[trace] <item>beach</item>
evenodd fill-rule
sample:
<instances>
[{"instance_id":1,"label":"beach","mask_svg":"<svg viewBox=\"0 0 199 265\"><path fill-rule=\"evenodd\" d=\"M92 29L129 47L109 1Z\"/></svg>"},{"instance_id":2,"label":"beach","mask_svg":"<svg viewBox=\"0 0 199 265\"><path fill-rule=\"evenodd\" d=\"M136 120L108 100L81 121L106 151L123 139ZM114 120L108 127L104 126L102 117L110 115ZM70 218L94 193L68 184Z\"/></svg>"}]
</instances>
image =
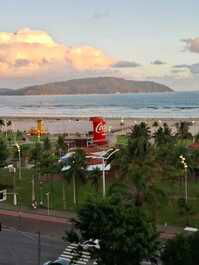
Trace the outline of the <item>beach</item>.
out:
<instances>
[{"instance_id":1,"label":"beach","mask_svg":"<svg viewBox=\"0 0 199 265\"><path fill-rule=\"evenodd\" d=\"M5 116L0 118L2 119L11 121L11 125L7 127L2 128L2 130L11 130L16 132L18 130L24 132L28 132L31 128L35 128L37 124L37 120L41 119L43 122L46 129L49 134L61 134L65 133L70 134L74 134L78 133L81 134L85 134L93 130L92 125L88 117L65 117L61 116L53 117L55 116L43 117L31 117L23 116L19 117ZM153 126L154 122L157 122L160 127L165 123L174 130L176 129L176 123L179 123L183 121L190 122L190 132L194 135L199 132L199 118L193 120L188 118L181 119L175 118L163 118L165 119L157 118L127 118L124 117L120 118L105 118L107 132L111 133L112 132L116 134L124 134L130 131L130 128L136 124L138 124L141 122L146 122L150 128L155 129Z\"/></svg>"}]
</instances>

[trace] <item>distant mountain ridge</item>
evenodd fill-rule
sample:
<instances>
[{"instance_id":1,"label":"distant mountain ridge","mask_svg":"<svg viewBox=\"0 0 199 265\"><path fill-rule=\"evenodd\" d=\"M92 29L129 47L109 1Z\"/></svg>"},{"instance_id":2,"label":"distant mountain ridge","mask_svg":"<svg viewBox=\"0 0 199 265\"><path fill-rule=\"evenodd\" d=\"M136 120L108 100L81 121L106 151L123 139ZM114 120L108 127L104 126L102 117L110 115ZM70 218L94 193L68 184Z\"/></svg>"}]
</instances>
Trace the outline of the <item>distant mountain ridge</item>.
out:
<instances>
[{"instance_id":1,"label":"distant mountain ridge","mask_svg":"<svg viewBox=\"0 0 199 265\"><path fill-rule=\"evenodd\" d=\"M150 93L157 92L172 92L172 89L165 85L150 81L140 81L126 80L122 78L110 77L97 77L93 78L76 79L60 82L50 83L39 85L37 85L15 90L13 89L0 89L0 95L64 95L87 94L102 94L123 93L137 93L146 92Z\"/></svg>"}]
</instances>

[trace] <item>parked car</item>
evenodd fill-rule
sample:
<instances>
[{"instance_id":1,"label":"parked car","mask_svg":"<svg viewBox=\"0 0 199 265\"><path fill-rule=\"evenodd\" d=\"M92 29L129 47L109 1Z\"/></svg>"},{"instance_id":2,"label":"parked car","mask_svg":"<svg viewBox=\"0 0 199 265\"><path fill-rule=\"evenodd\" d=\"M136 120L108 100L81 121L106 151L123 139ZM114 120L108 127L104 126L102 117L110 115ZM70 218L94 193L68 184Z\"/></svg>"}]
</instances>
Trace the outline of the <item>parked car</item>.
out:
<instances>
[{"instance_id":1,"label":"parked car","mask_svg":"<svg viewBox=\"0 0 199 265\"><path fill-rule=\"evenodd\" d=\"M55 261L48 261L43 264L44 265L69 265L69 261L68 261L64 259L59 259Z\"/></svg>"}]
</instances>

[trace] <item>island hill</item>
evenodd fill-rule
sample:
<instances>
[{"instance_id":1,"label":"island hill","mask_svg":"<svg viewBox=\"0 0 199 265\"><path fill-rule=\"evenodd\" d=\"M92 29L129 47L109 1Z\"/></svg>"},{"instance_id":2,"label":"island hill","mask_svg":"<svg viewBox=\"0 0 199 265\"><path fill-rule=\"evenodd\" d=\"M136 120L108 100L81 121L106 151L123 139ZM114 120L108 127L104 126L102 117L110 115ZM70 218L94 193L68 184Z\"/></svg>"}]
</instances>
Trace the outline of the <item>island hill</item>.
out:
<instances>
[{"instance_id":1,"label":"island hill","mask_svg":"<svg viewBox=\"0 0 199 265\"><path fill-rule=\"evenodd\" d=\"M96 77L98 78L93 78L75 79L67 81L61 82L50 83L39 85L32 86L14 90L15 89L0 89L0 95L59 95L90 94L102 94L123 93L137 93L146 92L150 93L157 92L172 92L173 90L166 86L161 84L150 81L138 81L126 80L121 78L109 77Z\"/></svg>"}]
</instances>

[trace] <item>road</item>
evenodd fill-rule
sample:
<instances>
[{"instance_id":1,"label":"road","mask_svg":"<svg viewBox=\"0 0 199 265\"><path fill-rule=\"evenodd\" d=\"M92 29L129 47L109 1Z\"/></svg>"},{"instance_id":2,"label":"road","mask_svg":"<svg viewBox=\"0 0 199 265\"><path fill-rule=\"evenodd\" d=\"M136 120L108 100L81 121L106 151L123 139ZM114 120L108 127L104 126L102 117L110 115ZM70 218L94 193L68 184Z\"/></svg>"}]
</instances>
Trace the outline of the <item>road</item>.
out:
<instances>
[{"instance_id":1,"label":"road","mask_svg":"<svg viewBox=\"0 0 199 265\"><path fill-rule=\"evenodd\" d=\"M63 251L65 247L62 237L64 236L64 231L70 228L70 222L65 218L61 218L50 216L12 211L9 211L0 209L0 221L2 225L2 230L0 233L0 265L16 265L20 264L27 265L38 265L38 232L42 233L41 234L41 265L48 260L55 260Z\"/></svg>"},{"instance_id":2,"label":"road","mask_svg":"<svg viewBox=\"0 0 199 265\"><path fill-rule=\"evenodd\" d=\"M38 265L38 234L34 233L30 233L18 231L16 231L13 229L4 229L0 233L0 265ZM53 260L57 258L61 253L65 247L64 242L60 239L50 238L41 234L41 265L48 260Z\"/></svg>"},{"instance_id":3,"label":"road","mask_svg":"<svg viewBox=\"0 0 199 265\"><path fill-rule=\"evenodd\" d=\"M42 234L61 239L64 234L64 231L70 227L71 225L69 221L67 219L50 216L35 214L26 213L13 211L4 210L0 209L0 223L1 221L3 227L11 227L21 231L28 232L36 233L36 232L40 231Z\"/></svg>"}]
</instances>

